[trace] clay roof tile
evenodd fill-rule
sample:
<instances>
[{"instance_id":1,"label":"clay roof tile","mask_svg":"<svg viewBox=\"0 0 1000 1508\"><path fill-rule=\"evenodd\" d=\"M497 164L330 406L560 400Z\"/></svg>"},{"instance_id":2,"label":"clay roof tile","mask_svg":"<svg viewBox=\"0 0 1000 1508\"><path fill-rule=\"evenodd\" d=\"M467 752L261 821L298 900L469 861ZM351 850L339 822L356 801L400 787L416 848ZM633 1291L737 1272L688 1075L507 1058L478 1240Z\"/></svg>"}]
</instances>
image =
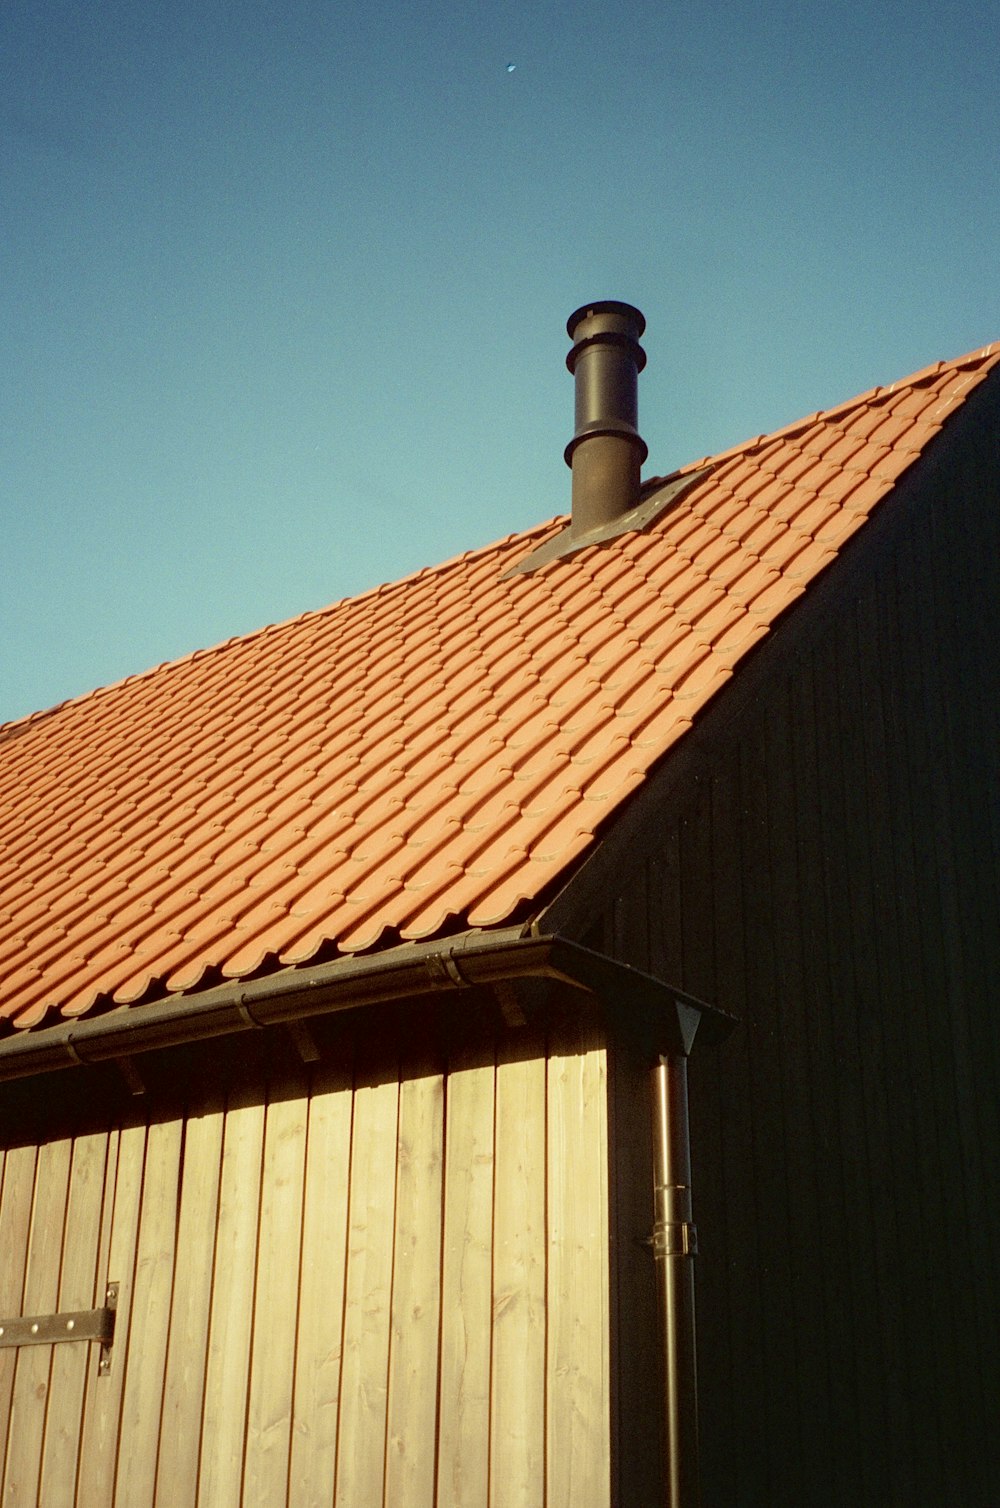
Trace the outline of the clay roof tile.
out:
<instances>
[{"instance_id":1,"label":"clay roof tile","mask_svg":"<svg viewBox=\"0 0 1000 1508\"><path fill-rule=\"evenodd\" d=\"M18 1029L134 1002L340 952L504 923L537 909L595 843L610 820L792 604L829 565L972 390L1000 360L1000 349L988 347L797 422L677 472L710 469L651 526L513 578L506 571L567 523L560 518L348 600L157 668L0 729L0 1020Z\"/></svg>"}]
</instances>

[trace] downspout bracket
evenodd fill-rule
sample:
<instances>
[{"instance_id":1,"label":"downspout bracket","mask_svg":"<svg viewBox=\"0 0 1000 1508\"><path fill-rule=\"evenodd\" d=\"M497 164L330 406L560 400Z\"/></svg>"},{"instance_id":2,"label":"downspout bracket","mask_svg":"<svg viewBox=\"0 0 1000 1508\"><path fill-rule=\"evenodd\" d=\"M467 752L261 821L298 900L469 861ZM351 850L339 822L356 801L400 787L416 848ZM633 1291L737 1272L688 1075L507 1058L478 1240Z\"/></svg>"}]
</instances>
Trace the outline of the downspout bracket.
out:
<instances>
[{"instance_id":1,"label":"downspout bracket","mask_svg":"<svg viewBox=\"0 0 1000 1508\"><path fill-rule=\"evenodd\" d=\"M657 1223L645 1243L652 1248L653 1259L660 1260L673 1256L695 1257L698 1253L697 1228L694 1222L687 1221Z\"/></svg>"}]
</instances>

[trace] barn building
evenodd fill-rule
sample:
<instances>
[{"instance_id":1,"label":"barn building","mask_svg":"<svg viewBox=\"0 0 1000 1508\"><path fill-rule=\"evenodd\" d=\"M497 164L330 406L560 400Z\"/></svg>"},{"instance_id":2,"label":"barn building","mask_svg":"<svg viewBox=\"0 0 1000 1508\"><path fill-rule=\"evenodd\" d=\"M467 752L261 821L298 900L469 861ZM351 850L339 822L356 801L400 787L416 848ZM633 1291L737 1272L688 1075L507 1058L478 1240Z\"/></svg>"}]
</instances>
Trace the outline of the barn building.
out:
<instances>
[{"instance_id":1,"label":"barn building","mask_svg":"<svg viewBox=\"0 0 1000 1508\"><path fill-rule=\"evenodd\" d=\"M636 397L644 322L628 304L587 304L569 320L576 399L571 513L394 584L147 672L0 729L0 1473L3 1504L116 1508L610 1508L915 1508L1000 1502L998 1263L1000 1256L1000 637L1000 346L936 365L721 454L643 481Z\"/></svg>"}]
</instances>

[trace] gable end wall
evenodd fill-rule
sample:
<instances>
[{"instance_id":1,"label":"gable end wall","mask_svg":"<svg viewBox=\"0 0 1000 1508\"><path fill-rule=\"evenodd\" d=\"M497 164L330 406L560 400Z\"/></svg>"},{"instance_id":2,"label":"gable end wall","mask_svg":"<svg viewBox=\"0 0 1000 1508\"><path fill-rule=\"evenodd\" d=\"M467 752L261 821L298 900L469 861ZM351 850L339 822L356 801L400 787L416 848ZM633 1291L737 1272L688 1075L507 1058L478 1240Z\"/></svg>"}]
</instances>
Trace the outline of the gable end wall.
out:
<instances>
[{"instance_id":1,"label":"gable end wall","mask_svg":"<svg viewBox=\"0 0 1000 1508\"><path fill-rule=\"evenodd\" d=\"M794 614L779 632L795 651L775 656L753 695L644 823L645 835L588 940L741 1017L742 1025L720 1049L696 1047L691 1061L704 1500L706 1508L758 1503L881 1508L995 1503L1000 1492L1000 1441L996 1429L1000 1345L994 1282L1000 1266L1000 984L1000 418L996 396L984 393L960 431L920 466L869 542L860 538L816 621ZM642 1110L617 1135L645 1135Z\"/></svg>"}]
</instances>

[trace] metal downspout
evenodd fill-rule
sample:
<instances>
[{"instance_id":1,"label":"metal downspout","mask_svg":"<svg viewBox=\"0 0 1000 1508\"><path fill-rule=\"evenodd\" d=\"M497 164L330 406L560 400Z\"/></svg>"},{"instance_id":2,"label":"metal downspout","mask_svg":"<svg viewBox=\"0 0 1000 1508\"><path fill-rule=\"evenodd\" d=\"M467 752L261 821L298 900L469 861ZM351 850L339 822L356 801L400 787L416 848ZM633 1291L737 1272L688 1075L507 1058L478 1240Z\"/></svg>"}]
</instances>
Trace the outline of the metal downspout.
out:
<instances>
[{"instance_id":1,"label":"metal downspout","mask_svg":"<svg viewBox=\"0 0 1000 1508\"><path fill-rule=\"evenodd\" d=\"M697 1244L692 1215L687 1059L684 1055L661 1056L652 1071L654 1222L652 1241L656 1272L658 1309L663 1362L665 1502L668 1508L696 1508L699 1501L694 1265Z\"/></svg>"}]
</instances>

